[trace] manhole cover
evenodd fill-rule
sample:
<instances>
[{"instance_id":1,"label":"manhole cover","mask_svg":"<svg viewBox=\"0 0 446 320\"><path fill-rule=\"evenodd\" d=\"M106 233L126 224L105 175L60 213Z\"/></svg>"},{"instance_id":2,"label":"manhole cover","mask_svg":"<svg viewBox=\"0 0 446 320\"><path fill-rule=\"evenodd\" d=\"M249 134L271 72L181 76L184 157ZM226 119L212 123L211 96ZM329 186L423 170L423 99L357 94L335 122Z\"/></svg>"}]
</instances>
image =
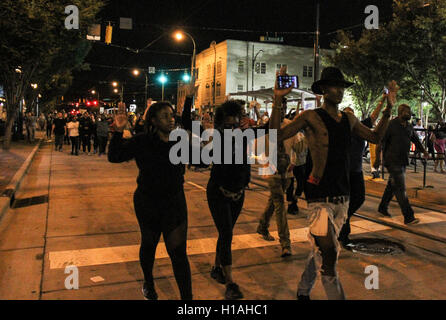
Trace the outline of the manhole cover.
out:
<instances>
[{"instance_id":1,"label":"manhole cover","mask_svg":"<svg viewBox=\"0 0 446 320\"><path fill-rule=\"evenodd\" d=\"M351 241L348 246L352 252L356 253L360 253L366 255L396 255L401 254L405 252L405 247L398 243L387 240L379 239L375 239L366 238L362 239L356 239Z\"/></svg>"}]
</instances>

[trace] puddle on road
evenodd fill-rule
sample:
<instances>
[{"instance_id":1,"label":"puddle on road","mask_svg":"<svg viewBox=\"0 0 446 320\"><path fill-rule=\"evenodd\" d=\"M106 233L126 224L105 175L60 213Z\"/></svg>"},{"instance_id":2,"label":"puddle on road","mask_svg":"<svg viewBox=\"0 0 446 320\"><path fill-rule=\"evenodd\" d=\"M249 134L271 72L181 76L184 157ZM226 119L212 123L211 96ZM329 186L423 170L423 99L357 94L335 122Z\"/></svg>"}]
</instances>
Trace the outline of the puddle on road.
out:
<instances>
[{"instance_id":1,"label":"puddle on road","mask_svg":"<svg viewBox=\"0 0 446 320\"><path fill-rule=\"evenodd\" d=\"M395 255L401 254L405 252L405 247L401 244L392 241L381 239L377 239L365 238L363 239L356 239L351 241L348 245L349 248L352 252L370 256Z\"/></svg>"}]
</instances>

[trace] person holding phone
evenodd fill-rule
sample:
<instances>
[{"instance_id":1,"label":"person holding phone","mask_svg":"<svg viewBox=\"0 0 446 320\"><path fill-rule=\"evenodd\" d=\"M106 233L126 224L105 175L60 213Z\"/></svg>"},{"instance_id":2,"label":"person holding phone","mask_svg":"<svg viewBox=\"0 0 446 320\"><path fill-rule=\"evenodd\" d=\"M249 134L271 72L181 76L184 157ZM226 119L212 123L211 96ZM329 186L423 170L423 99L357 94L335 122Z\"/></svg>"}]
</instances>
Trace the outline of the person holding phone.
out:
<instances>
[{"instance_id":1,"label":"person holding phone","mask_svg":"<svg viewBox=\"0 0 446 320\"><path fill-rule=\"evenodd\" d=\"M308 300L317 276L317 272L321 272L321 279L328 299L345 299L345 295L340 281L337 274L336 268L340 247L338 239L340 230L347 217L350 190L349 175L350 169L349 165L350 147L352 133L366 140L377 143L381 140L389 122L391 108L394 105L398 88L396 82L392 81L389 85L389 94L387 98L387 106L380 121L374 131L363 125L353 114L339 111L339 105L343 99L345 89L354 84L346 81L342 73L338 68L326 67L322 72L320 80L313 83L312 90L315 94L323 95L324 102L321 108L305 111L300 114L289 124L281 128L280 119L283 97L289 93L292 89L279 89L276 81L274 92L274 103L269 127L278 131L278 142L282 141L295 135L301 130L305 130L309 149L306 168L306 175L307 179L304 188L309 212L308 216L310 224L308 237L312 247L306 266L298 286L297 295L298 299ZM286 75L286 67L282 67L279 75Z\"/></svg>"}]
</instances>

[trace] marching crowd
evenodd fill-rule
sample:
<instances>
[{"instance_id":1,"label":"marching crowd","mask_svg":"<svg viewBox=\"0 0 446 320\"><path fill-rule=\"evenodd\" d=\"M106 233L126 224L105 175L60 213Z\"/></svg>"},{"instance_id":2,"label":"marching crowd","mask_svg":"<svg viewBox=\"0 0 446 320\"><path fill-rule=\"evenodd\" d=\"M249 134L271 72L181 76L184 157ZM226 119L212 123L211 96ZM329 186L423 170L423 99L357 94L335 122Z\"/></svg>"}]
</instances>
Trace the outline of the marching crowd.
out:
<instances>
[{"instance_id":1,"label":"marching crowd","mask_svg":"<svg viewBox=\"0 0 446 320\"><path fill-rule=\"evenodd\" d=\"M312 85L313 92L323 98L316 109L304 111L298 106L297 110L288 111L286 95L292 90L275 88L271 117L266 113L261 115L257 103L252 105L256 120L250 118L243 101L229 99L213 111L200 116L191 110L196 89L193 84L188 87L181 116L168 102L158 102L148 107L144 115L127 116L123 104L115 116L85 113L80 116L57 113L56 117L47 116L38 120L29 115L29 122L44 121L49 139L54 132L56 150L62 151L64 144L71 144L71 155L78 155L81 147L84 153L105 154L108 141L108 160L114 164L135 159L139 170L137 182L138 186L133 198L135 211L141 232L140 262L144 275L143 294L146 299L157 299L152 272L156 248L162 233L182 299L193 299L191 274L187 254L187 205L183 187L185 164L173 164L169 158L169 151L176 142L168 140L170 132L180 126L191 132L193 121L201 121L200 132L211 127L221 132L226 129L253 129L255 140L272 129L278 130L277 165L274 174L267 177L270 195L264 211L260 214L257 231L266 242L275 240L268 230L271 218L275 215L283 258L292 255L287 213L296 215L299 211L298 202L303 193L308 204L309 238L312 248L297 289L297 299L308 300L319 272L328 299L346 299L336 268L341 246L349 250L350 218L361 207L365 200L363 157L367 140L370 147L372 171L378 172L381 158L389 174L388 184L376 211L389 217L388 205L395 194L407 226L418 223L407 197L405 183L405 171L409 163L409 152L412 142L425 159L435 159L435 172L439 166L442 173L446 139L446 127L444 123L424 131L420 122L414 127L410 121L412 114L409 106L403 103L397 107L397 116L391 119L391 112L395 105L398 86L393 80L388 86L389 92L384 94L370 117L359 122L351 108L337 109L344 97L344 90L354 84L345 80L339 68L324 68L320 79ZM244 156L242 164L215 163L208 165L201 163L194 166L211 168L206 193L208 205L218 233L215 261L209 275L218 282L226 285L225 299L243 299L243 293L233 278L231 245L234 227L244 205L245 191L250 186L251 170L247 145L250 141L243 141ZM425 149L422 141L428 138ZM222 149L223 158L228 150ZM285 75L286 67L279 72ZM190 148L202 148L200 144Z\"/></svg>"}]
</instances>

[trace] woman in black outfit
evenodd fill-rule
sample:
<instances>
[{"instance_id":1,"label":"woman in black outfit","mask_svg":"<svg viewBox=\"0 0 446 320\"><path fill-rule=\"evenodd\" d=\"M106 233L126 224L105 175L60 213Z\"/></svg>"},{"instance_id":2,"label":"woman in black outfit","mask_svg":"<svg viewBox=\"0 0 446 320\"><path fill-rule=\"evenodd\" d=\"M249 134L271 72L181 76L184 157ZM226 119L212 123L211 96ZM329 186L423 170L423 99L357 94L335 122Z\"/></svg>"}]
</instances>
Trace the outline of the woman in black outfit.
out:
<instances>
[{"instance_id":1,"label":"woman in black outfit","mask_svg":"<svg viewBox=\"0 0 446 320\"><path fill-rule=\"evenodd\" d=\"M183 164L173 165L169 159L170 148L177 142L169 141L169 134L174 128L174 110L168 102L160 102L151 105L147 115L145 132L138 134L127 140L123 139L123 131L127 124L127 116L123 112L115 117L115 131L110 142L108 157L109 162L118 163L135 159L139 170L137 181L138 186L134 194L134 206L141 232L140 262L144 275L143 293L146 299L157 300L152 271L155 258L156 248L162 232L165 244L172 263L174 274L183 300L192 300L191 273L186 251L187 229L187 209L183 186L185 169Z\"/></svg>"},{"instance_id":2,"label":"woman in black outfit","mask_svg":"<svg viewBox=\"0 0 446 320\"><path fill-rule=\"evenodd\" d=\"M207 188L207 198L210 211L219 234L216 250L215 264L211 271L211 277L222 284L226 284L226 291L225 295L226 299L242 299L243 295L238 286L233 280L232 275L232 259L231 246L233 234L233 229L235 225L243 206L245 193L244 192L250 181L250 175L251 167L248 163L247 148L248 141L245 140L243 146L243 164L235 164L235 148L234 141L232 141L232 164L213 164ZM216 109L214 124L214 128L219 131L222 139L221 143L222 149L220 154L223 162L225 150L222 148L225 144L223 130L239 128L243 114L241 105L235 101L229 101L224 103ZM186 103L183 112L183 127L190 131L192 127L191 120L190 104ZM262 127L253 128L256 137L258 137L257 129L268 129L267 125Z\"/></svg>"}]
</instances>

